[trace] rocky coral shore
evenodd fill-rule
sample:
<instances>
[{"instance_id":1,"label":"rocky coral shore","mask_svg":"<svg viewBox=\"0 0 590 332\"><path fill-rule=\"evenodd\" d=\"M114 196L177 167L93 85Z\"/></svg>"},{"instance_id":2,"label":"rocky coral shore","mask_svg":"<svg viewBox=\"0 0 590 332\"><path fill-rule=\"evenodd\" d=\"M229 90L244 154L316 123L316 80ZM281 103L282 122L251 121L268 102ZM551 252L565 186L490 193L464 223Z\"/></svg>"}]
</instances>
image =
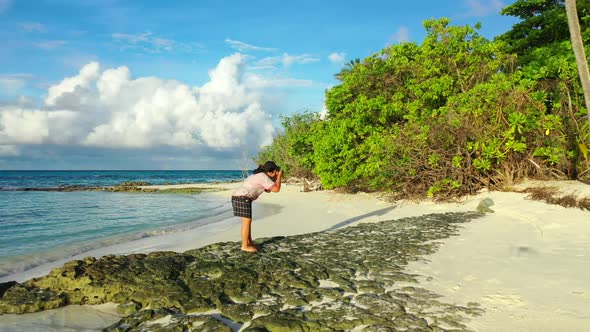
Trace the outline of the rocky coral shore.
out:
<instances>
[{"instance_id":1,"label":"rocky coral shore","mask_svg":"<svg viewBox=\"0 0 590 332\"><path fill-rule=\"evenodd\" d=\"M440 240L458 234L461 224L484 215L478 211L434 214L373 223L362 224L333 231L293 236L262 239L256 242L262 248L258 254L242 254L237 243L229 242L219 243L182 253L164 252L95 258L73 261L51 271L49 275L19 283L15 282L0 284L0 313L27 313L75 304L119 303L118 310L124 317L112 326L104 327L106 331L157 330L199 331L203 330L228 331L240 329L247 331L311 331L358 330L457 331L466 330L465 321L483 311L477 303L467 303L464 307L438 301L438 295L421 288L414 275L404 272L405 265L437 250Z\"/></svg>"},{"instance_id":2,"label":"rocky coral shore","mask_svg":"<svg viewBox=\"0 0 590 332\"><path fill-rule=\"evenodd\" d=\"M64 185L56 187L38 187L8 188L0 188L3 191L25 191L48 192L70 192L93 191L118 192L130 192L153 193L165 193L188 194L197 194L205 192L213 192L223 190L215 187L216 183L212 183L211 186L204 184L192 184L170 185L156 186L147 182L139 181L124 182L120 184L112 186L96 186L74 185Z\"/></svg>"}]
</instances>

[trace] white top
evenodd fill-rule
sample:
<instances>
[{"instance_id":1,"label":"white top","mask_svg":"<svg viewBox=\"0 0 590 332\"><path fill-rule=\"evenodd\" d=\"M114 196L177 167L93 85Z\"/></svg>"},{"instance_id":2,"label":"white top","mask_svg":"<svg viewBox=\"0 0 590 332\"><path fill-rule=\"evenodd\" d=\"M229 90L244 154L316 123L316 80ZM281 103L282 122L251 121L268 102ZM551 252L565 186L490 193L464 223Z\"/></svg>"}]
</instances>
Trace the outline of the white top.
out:
<instances>
[{"instance_id":1,"label":"white top","mask_svg":"<svg viewBox=\"0 0 590 332\"><path fill-rule=\"evenodd\" d=\"M241 187L235 190L232 194L232 196L245 196L249 198L253 201L257 199L264 191L269 189L276 184L265 172L259 172L261 173L254 174L245 179Z\"/></svg>"}]
</instances>

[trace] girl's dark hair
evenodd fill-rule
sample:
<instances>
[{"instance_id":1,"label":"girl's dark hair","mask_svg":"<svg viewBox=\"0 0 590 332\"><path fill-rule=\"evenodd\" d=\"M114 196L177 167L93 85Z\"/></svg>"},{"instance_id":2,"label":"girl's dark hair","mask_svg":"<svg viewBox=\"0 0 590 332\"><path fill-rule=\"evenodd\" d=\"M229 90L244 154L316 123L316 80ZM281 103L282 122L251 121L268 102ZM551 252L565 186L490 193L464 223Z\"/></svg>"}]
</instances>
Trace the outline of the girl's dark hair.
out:
<instances>
[{"instance_id":1,"label":"girl's dark hair","mask_svg":"<svg viewBox=\"0 0 590 332\"><path fill-rule=\"evenodd\" d=\"M281 168L272 161L268 161L263 165L259 165L253 172L253 174L255 174L263 172L271 172L275 170L280 170Z\"/></svg>"},{"instance_id":2,"label":"girl's dark hair","mask_svg":"<svg viewBox=\"0 0 590 332\"><path fill-rule=\"evenodd\" d=\"M263 167L263 165L259 165L258 168L256 168L253 172L253 174L255 174L259 173L264 172Z\"/></svg>"}]
</instances>

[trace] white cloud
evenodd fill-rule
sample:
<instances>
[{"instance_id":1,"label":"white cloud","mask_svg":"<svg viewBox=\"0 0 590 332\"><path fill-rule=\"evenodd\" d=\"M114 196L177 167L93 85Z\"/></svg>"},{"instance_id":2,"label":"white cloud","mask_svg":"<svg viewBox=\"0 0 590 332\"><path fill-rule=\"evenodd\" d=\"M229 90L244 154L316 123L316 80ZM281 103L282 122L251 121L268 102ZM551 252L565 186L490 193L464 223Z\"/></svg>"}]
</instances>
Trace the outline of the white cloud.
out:
<instances>
[{"instance_id":1,"label":"white cloud","mask_svg":"<svg viewBox=\"0 0 590 332\"><path fill-rule=\"evenodd\" d=\"M397 43L401 43L410 41L410 36L409 29L405 26L399 27L395 34L391 37L391 40L397 42Z\"/></svg>"},{"instance_id":2,"label":"white cloud","mask_svg":"<svg viewBox=\"0 0 590 332\"><path fill-rule=\"evenodd\" d=\"M22 107L33 107L34 103L34 101L33 100L28 98L25 96L19 96L16 100L16 105L18 105Z\"/></svg>"},{"instance_id":3,"label":"white cloud","mask_svg":"<svg viewBox=\"0 0 590 332\"><path fill-rule=\"evenodd\" d=\"M146 33L135 35L131 34L117 33L113 33L112 36L115 40L119 40L128 42L134 44L136 44L142 42L149 42L151 33L147 32Z\"/></svg>"},{"instance_id":4,"label":"white cloud","mask_svg":"<svg viewBox=\"0 0 590 332\"><path fill-rule=\"evenodd\" d=\"M340 63L344 61L346 57L346 53L342 52L338 53L334 52L329 55L328 58L331 62L338 63Z\"/></svg>"},{"instance_id":5,"label":"white cloud","mask_svg":"<svg viewBox=\"0 0 590 332\"><path fill-rule=\"evenodd\" d=\"M0 74L0 90L7 92L13 93L23 88L27 85L27 81L33 78L33 75L29 74Z\"/></svg>"},{"instance_id":6,"label":"white cloud","mask_svg":"<svg viewBox=\"0 0 590 332\"><path fill-rule=\"evenodd\" d=\"M240 41L234 40L227 38L225 40L230 46L231 47L240 51L240 52L253 51L264 51L273 52L278 50L275 48L262 47L256 46Z\"/></svg>"},{"instance_id":7,"label":"white cloud","mask_svg":"<svg viewBox=\"0 0 590 332\"><path fill-rule=\"evenodd\" d=\"M29 144L40 144L47 138L49 129L47 121L48 113L37 110L26 110L14 107L2 107L0 114L0 145Z\"/></svg>"},{"instance_id":8,"label":"white cloud","mask_svg":"<svg viewBox=\"0 0 590 332\"><path fill-rule=\"evenodd\" d=\"M21 30L28 32L46 32L46 29L44 25L38 22L23 22L18 24Z\"/></svg>"},{"instance_id":9,"label":"white cloud","mask_svg":"<svg viewBox=\"0 0 590 332\"><path fill-rule=\"evenodd\" d=\"M100 65L96 62L91 62L80 70L79 75L65 79L58 85L51 86L48 91L48 95L45 101L46 105L51 106L56 106L56 100L61 97L60 104L66 107L76 107L77 97L73 105L64 105L67 98L70 95L78 97L83 93L87 94L90 93L90 84L96 80L99 76Z\"/></svg>"},{"instance_id":10,"label":"white cloud","mask_svg":"<svg viewBox=\"0 0 590 332\"><path fill-rule=\"evenodd\" d=\"M256 63L256 67L269 68L274 68L276 65L281 64L285 67L289 67L294 64L306 64L316 62L320 59L312 56L308 54L294 55L290 55L287 53L283 53L283 55L274 57L267 57L262 59Z\"/></svg>"},{"instance_id":11,"label":"white cloud","mask_svg":"<svg viewBox=\"0 0 590 332\"><path fill-rule=\"evenodd\" d=\"M138 50L150 53L159 53L164 51L169 52L174 51L191 52L205 47L203 45L196 43L184 43L173 40L154 36L151 32L143 32L145 33L137 34L114 33L110 36L118 43L121 44L121 49L125 50L129 49Z\"/></svg>"},{"instance_id":12,"label":"white cloud","mask_svg":"<svg viewBox=\"0 0 590 332\"><path fill-rule=\"evenodd\" d=\"M273 78L269 79L255 74L250 74L245 77L245 81L247 82L248 86L261 89L268 88L296 87L308 87L313 85L313 81L309 80L298 79L284 78Z\"/></svg>"},{"instance_id":13,"label":"white cloud","mask_svg":"<svg viewBox=\"0 0 590 332\"><path fill-rule=\"evenodd\" d=\"M173 80L166 80L155 77L144 77L134 78L127 67L112 68L104 70L95 62L85 65L78 74L50 87L43 107L38 109L21 106L0 106L0 146L27 144L62 144L117 148L147 148L167 146L181 148L204 148L225 151L256 147L271 143L274 131L271 114L264 110L265 101L261 89L273 85L298 83L288 80L284 82L260 79L259 83L245 78L244 72L246 57L240 53L223 58L209 74L210 80L201 87L193 88Z\"/></svg>"},{"instance_id":14,"label":"white cloud","mask_svg":"<svg viewBox=\"0 0 590 332\"><path fill-rule=\"evenodd\" d=\"M49 40L51 41L47 41L41 42L36 44L37 47L46 50L52 50L64 45L68 43L67 42L63 40Z\"/></svg>"},{"instance_id":15,"label":"white cloud","mask_svg":"<svg viewBox=\"0 0 590 332\"><path fill-rule=\"evenodd\" d=\"M20 152L16 145L0 145L0 156L16 156L20 155Z\"/></svg>"},{"instance_id":16,"label":"white cloud","mask_svg":"<svg viewBox=\"0 0 590 332\"><path fill-rule=\"evenodd\" d=\"M11 0L0 0L0 14L1 14L7 11L11 5Z\"/></svg>"},{"instance_id":17,"label":"white cloud","mask_svg":"<svg viewBox=\"0 0 590 332\"><path fill-rule=\"evenodd\" d=\"M479 17L486 16L499 13L501 9L505 6L501 0L466 0L466 4L468 8L468 12L463 15L469 17Z\"/></svg>"}]
</instances>

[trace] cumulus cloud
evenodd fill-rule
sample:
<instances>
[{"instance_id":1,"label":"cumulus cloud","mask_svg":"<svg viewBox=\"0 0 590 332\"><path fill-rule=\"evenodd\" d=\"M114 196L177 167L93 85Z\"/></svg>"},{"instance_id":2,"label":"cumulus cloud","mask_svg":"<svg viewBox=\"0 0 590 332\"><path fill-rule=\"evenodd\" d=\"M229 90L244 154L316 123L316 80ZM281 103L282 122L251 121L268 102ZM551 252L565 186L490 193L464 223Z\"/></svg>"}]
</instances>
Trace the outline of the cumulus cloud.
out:
<instances>
[{"instance_id":1,"label":"cumulus cloud","mask_svg":"<svg viewBox=\"0 0 590 332\"><path fill-rule=\"evenodd\" d=\"M271 142L274 131L271 114L263 108L262 92L257 90L265 84L252 84L251 78L246 80L244 70L246 58L243 54L234 54L220 60L217 66L209 72L210 79L204 86L193 88L174 80L166 80L155 77L144 77L134 78L127 67L101 69L99 63L93 62L86 65L75 76L66 78L59 83L50 87L45 100L45 106L37 109L24 106L0 106L0 146L16 146L24 144L42 144L73 145L112 148L151 148L155 147L202 148L221 151L266 145Z\"/></svg>"},{"instance_id":2,"label":"cumulus cloud","mask_svg":"<svg viewBox=\"0 0 590 332\"><path fill-rule=\"evenodd\" d=\"M0 108L0 145L44 144L42 143L57 144L75 144L79 136L83 134L82 129L79 122L80 118L78 112L67 110L63 110L47 111L42 109L28 108L25 106L5 106Z\"/></svg>"},{"instance_id":3,"label":"cumulus cloud","mask_svg":"<svg viewBox=\"0 0 590 332\"><path fill-rule=\"evenodd\" d=\"M295 55L291 55L287 53L283 53L281 56L271 57L267 57L262 59L257 62L256 66L264 68L274 68L275 66L280 64L284 67L289 67L295 64L306 64L316 62L320 59L312 56L308 54Z\"/></svg>"},{"instance_id":4,"label":"cumulus cloud","mask_svg":"<svg viewBox=\"0 0 590 332\"><path fill-rule=\"evenodd\" d=\"M225 40L230 46L231 47L240 51L240 52L253 51L262 51L273 52L278 50L276 48L272 48L256 46L240 41L234 40L227 38Z\"/></svg>"},{"instance_id":5,"label":"cumulus cloud","mask_svg":"<svg viewBox=\"0 0 590 332\"><path fill-rule=\"evenodd\" d=\"M346 53L342 52L338 53L334 52L335 53L331 53L328 57L329 60L334 63L339 63L343 62L346 57Z\"/></svg>"},{"instance_id":6,"label":"cumulus cloud","mask_svg":"<svg viewBox=\"0 0 590 332\"><path fill-rule=\"evenodd\" d=\"M466 0L466 4L468 8L468 12L464 14L464 16L473 17L481 17L499 13L501 9L505 6L502 1L498 0Z\"/></svg>"},{"instance_id":7,"label":"cumulus cloud","mask_svg":"<svg viewBox=\"0 0 590 332\"><path fill-rule=\"evenodd\" d=\"M0 0L0 14L1 14L7 11L11 5L11 0Z\"/></svg>"},{"instance_id":8,"label":"cumulus cloud","mask_svg":"<svg viewBox=\"0 0 590 332\"><path fill-rule=\"evenodd\" d=\"M80 98L77 98L81 95L90 93L90 85L100 76L100 65L96 62L91 62L83 67L77 76L66 78L59 84L50 87L48 91L48 95L45 101L46 105L55 107L57 98L61 98L61 104L67 108L69 107L76 108ZM77 97L75 98L69 98L74 102L70 105L66 105L66 100L69 95Z\"/></svg>"},{"instance_id":9,"label":"cumulus cloud","mask_svg":"<svg viewBox=\"0 0 590 332\"><path fill-rule=\"evenodd\" d=\"M24 107L33 107L34 103L35 102L31 99L27 97L20 95L16 100L16 105L18 105Z\"/></svg>"}]
</instances>

